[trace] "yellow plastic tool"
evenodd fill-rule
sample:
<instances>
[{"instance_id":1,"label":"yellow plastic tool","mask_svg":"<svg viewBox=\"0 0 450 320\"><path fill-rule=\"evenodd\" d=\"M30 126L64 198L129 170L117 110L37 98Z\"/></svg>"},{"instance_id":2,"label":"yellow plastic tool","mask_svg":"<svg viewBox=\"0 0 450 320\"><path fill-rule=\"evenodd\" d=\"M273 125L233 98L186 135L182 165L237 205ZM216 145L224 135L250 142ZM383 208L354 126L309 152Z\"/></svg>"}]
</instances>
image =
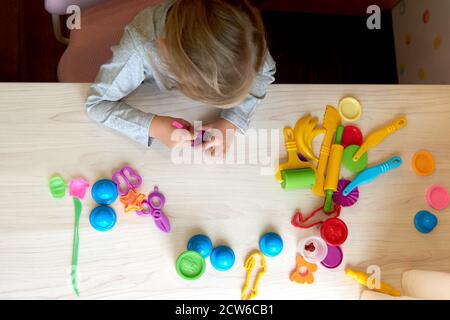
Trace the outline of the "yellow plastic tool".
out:
<instances>
[{"instance_id":1,"label":"yellow plastic tool","mask_svg":"<svg viewBox=\"0 0 450 320\"><path fill-rule=\"evenodd\" d=\"M312 142L317 136L326 132L326 130L322 128L316 128L318 122L318 118L311 118L311 114L299 119L296 124L294 128L294 133L295 139L297 143L297 148L298 152L308 160L319 161L318 157L314 155L313 151Z\"/></svg>"},{"instance_id":2,"label":"yellow plastic tool","mask_svg":"<svg viewBox=\"0 0 450 320\"><path fill-rule=\"evenodd\" d=\"M330 155L327 166L327 170L325 180L324 188L326 195L326 200L324 206L324 210L326 213L333 211L332 200L331 198L334 192L336 192L340 174L340 171L344 147L340 144L343 131L343 127L338 125L338 129L336 133L336 139L335 144L332 145Z\"/></svg>"},{"instance_id":3,"label":"yellow plastic tool","mask_svg":"<svg viewBox=\"0 0 450 320\"><path fill-rule=\"evenodd\" d=\"M296 142L294 138L294 132L292 128L286 127L283 131L284 136L285 140L285 145L287 152L288 157L287 162L279 165L276 174L276 180L280 183L284 182L282 178L281 171L293 169L299 169L310 168L316 170L313 165L309 162L301 161L298 156L297 151Z\"/></svg>"},{"instance_id":4,"label":"yellow plastic tool","mask_svg":"<svg viewBox=\"0 0 450 320\"><path fill-rule=\"evenodd\" d=\"M341 122L341 118L337 110L333 106L327 105L325 113L323 123L323 127L326 131L322 144L320 152L319 161L317 166L316 179L316 183L312 189L312 191L315 195L323 197L325 196L324 187L325 171L330 153L331 146L334 134L335 134L337 127Z\"/></svg>"},{"instance_id":5,"label":"yellow plastic tool","mask_svg":"<svg viewBox=\"0 0 450 320\"><path fill-rule=\"evenodd\" d=\"M407 119L403 116L401 116L388 125L370 134L358 150L353 157L353 161L355 162L359 160L361 156L365 153L371 148L375 147L383 141L390 135L400 129L405 127L407 124Z\"/></svg>"},{"instance_id":6,"label":"yellow plastic tool","mask_svg":"<svg viewBox=\"0 0 450 320\"><path fill-rule=\"evenodd\" d=\"M363 272L356 272L349 268L347 268L345 274L353 279L362 285L370 289L371 289L368 285L368 281L369 275ZM380 288L378 288L372 289L375 291L397 297L401 296L401 293L390 285L383 282L380 282Z\"/></svg>"},{"instance_id":7,"label":"yellow plastic tool","mask_svg":"<svg viewBox=\"0 0 450 320\"><path fill-rule=\"evenodd\" d=\"M264 256L259 252L255 252L248 257L243 267L247 270L244 286L242 290L242 300L251 300L257 295L258 291L258 286L261 276L266 272L266 268ZM249 287L250 277L255 265L256 261L255 260L258 255L260 259L261 266L254 282L253 286L249 292Z\"/></svg>"}]
</instances>

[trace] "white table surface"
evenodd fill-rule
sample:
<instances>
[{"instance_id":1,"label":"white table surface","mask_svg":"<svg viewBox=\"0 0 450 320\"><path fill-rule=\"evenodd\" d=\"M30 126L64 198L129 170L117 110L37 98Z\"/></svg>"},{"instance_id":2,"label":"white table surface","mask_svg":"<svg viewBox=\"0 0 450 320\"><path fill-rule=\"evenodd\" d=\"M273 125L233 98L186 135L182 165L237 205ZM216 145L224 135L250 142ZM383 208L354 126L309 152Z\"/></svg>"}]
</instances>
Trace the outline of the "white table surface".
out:
<instances>
[{"instance_id":1,"label":"white table surface","mask_svg":"<svg viewBox=\"0 0 450 320\"><path fill-rule=\"evenodd\" d=\"M366 133L388 122L399 114L405 114L410 124L370 152L370 163L376 163L397 154L402 156L404 163L401 168L360 189L361 197L356 206L344 210L341 216L349 228L349 237L343 248L345 256L343 264L336 270L318 269L314 285L300 285L290 281L289 276L295 266L296 244L300 239L317 231L296 229L289 224L296 207L307 213L323 202L308 191L283 192L272 175L260 175L260 165L174 165L170 160L170 152L158 144L148 150L89 120L83 110L89 84L0 84L0 299L75 299L70 283L70 263L72 247L74 213L71 197L55 201L48 191L48 179L56 172L68 180L82 175L92 183L99 178L109 178L112 172L127 162L143 176L144 184L141 190L149 192L156 183L167 198L165 210L172 222L173 232L167 235L156 230L151 219L142 218L134 214L125 215L118 200L114 205L118 218L117 224L110 232L98 233L88 223L89 212L95 205L90 196L84 198L80 229L79 268L79 286L82 299L239 299L245 273L243 266L246 256L258 247L258 239L267 230L277 231L286 245L281 255L267 260L267 272L260 282L258 299L358 299L363 287L344 275L345 265L362 271L371 265L381 266L382 280L399 288L402 272L411 269L420 269L450 272L450 209L437 213L439 224L431 234L423 235L416 231L413 224L414 213L423 209L429 209L425 201L425 189L432 184L438 183L450 188L450 86L273 85L251 124L253 128L283 128L309 112L322 119L326 104L336 105L340 98L350 94L358 98L363 106L363 117L358 123ZM175 270L175 261L191 236L201 232L209 236L215 245L226 244L235 249L236 263L232 270L223 273L213 269L208 260L205 275L197 281L189 282L178 277ZM217 111L187 100L176 93L164 94L145 86L127 100L134 105L163 114L184 117L188 120L213 118ZM410 160L415 151L426 148L435 155L437 172L429 177L417 177L410 168ZM284 158L284 145L280 134L280 149Z\"/></svg>"}]
</instances>

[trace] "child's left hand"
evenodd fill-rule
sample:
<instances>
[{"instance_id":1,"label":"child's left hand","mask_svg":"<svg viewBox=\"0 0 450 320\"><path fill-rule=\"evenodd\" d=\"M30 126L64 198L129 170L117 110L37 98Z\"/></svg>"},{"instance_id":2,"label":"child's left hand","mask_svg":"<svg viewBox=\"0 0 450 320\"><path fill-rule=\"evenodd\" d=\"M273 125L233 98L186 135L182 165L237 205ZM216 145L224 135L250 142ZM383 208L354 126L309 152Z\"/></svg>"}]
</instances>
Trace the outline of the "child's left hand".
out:
<instances>
[{"instance_id":1,"label":"child's left hand","mask_svg":"<svg viewBox=\"0 0 450 320\"><path fill-rule=\"evenodd\" d=\"M220 158L224 156L228 150L228 146L229 147L233 141L237 127L233 124L227 120L221 118L213 122L205 125L201 127L201 130L209 131L208 132L212 138L201 145L204 152L211 155L214 158Z\"/></svg>"}]
</instances>

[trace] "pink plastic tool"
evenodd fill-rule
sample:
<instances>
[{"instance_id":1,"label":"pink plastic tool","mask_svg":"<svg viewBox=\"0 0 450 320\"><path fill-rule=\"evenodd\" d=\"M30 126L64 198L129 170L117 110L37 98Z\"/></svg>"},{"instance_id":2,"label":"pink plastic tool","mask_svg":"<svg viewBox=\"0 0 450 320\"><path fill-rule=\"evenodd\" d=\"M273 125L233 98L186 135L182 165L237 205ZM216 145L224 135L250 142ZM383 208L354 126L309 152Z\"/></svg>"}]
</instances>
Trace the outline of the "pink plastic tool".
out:
<instances>
[{"instance_id":1,"label":"pink plastic tool","mask_svg":"<svg viewBox=\"0 0 450 320\"><path fill-rule=\"evenodd\" d=\"M172 122L172 126L175 128L180 129L185 129L185 125L175 120Z\"/></svg>"},{"instance_id":2,"label":"pink plastic tool","mask_svg":"<svg viewBox=\"0 0 450 320\"><path fill-rule=\"evenodd\" d=\"M113 182L117 185L117 189L120 196L124 196L128 194L130 190L139 188L142 184L142 180L141 176L136 173L132 168L126 166L121 169L113 174L112 178Z\"/></svg>"},{"instance_id":3,"label":"pink plastic tool","mask_svg":"<svg viewBox=\"0 0 450 320\"><path fill-rule=\"evenodd\" d=\"M142 202L142 211L136 211L137 214L143 216L152 216L157 227L163 232L168 233L171 231L171 226L169 220L162 210L165 203L165 198L163 194L159 191L156 185L153 192L149 194L148 199Z\"/></svg>"},{"instance_id":4,"label":"pink plastic tool","mask_svg":"<svg viewBox=\"0 0 450 320\"><path fill-rule=\"evenodd\" d=\"M81 200L83 199L89 186L89 182L82 178L77 178L71 181L70 180L69 188L69 192L70 196L77 198Z\"/></svg>"},{"instance_id":5,"label":"pink plastic tool","mask_svg":"<svg viewBox=\"0 0 450 320\"><path fill-rule=\"evenodd\" d=\"M292 220L291 219L291 224L295 227L306 229L310 228L314 226L318 225L331 218L335 218L339 217L341 211L341 207L335 204L333 211L327 213L323 211L323 206L315 210L307 216L303 217L302 213L297 209ZM313 217L321 215L323 216L320 218L312 219Z\"/></svg>"},{"instance_id":6,"label":"pink plastic tool","mask_svg":"<svg viewBox=\"0 0 450 320\"><path fill-rule=\"evenodd\" d=\"M199 131L196 131L195 139L191 141L191 147L194 147L203 143L204 139L204 136L206 131L203 130ZM180 129L184 129L188 130L189 128L183 124L175 120L172 122L172 126L175 128Z\"/></svg>"},{"instance_id":7,"label":"pink plastic tool","mask_svg":"<svg viewBox=\"0 0 450 320\"><path fill-rule=\"evenodd\" d=\"M340 206L345 207L349 207L353 205L358 201L359 197L359 192L358 188L353 189L346 197L343 193L343 190L349 185L351 181L344 179L340 179L338 183L337 189L335 193L333 195L333 199L334 203Z\"/></svg>"},{"instance_id":8,"label":"pink plastic tool","mask_svg":"<svg viewBox=\"0 0 450 320\"><path fill-rule=\"evenodd\" d=\"M430 206L434 209L439 210L443 210L448 207L450 200L450 196L446 188L443 187L438 185L433 185L427 189L426 196L427 201Z\"/></svg>"}]
</instances>

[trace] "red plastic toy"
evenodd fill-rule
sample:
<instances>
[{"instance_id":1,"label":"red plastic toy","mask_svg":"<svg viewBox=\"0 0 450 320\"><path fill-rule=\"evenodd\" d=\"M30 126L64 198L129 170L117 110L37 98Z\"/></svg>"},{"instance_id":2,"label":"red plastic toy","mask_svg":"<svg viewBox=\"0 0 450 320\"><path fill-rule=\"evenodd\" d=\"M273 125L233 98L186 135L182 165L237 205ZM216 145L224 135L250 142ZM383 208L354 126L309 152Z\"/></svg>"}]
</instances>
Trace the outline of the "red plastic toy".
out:
<instances>
[{"instance_id":1,"label":"red plastic toy","mask_svg":"<svg viewBox=\"0 0 450 320\"><path fill-rule=\"evenodd\" d=\"M347 238L348 234L348 230L346 224L341 219L337 218L332 218L327 220L322 224L320 232L321 232L321 237L330 245L335 246L339 246L345 242Z\"/></svg>"},{"instance_id":2,"label":"red plastic toy","mask_svg":"<svg viewBox=\"0 0 450 320\"><path fill-rule=\"evenodd\" d=\"M357 127L352 125L348 125L344 127L343 137L342 135L341 143L344 147L345 148L348 146L352 145L356 145L361 146L363 142L363 136L361 130Z\"/></svg>"}]
</instances>

